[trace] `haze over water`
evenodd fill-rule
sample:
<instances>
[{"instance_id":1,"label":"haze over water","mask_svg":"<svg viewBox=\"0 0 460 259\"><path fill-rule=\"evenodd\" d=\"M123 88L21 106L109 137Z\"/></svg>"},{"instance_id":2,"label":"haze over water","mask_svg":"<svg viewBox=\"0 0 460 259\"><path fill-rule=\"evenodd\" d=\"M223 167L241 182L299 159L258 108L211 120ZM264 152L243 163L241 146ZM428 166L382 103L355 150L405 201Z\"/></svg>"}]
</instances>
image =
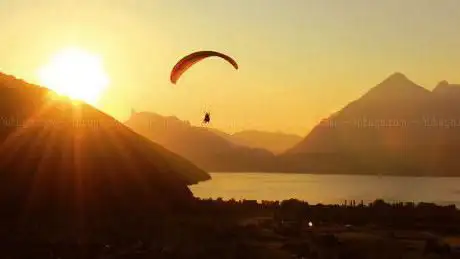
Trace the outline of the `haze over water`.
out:
<instances>
[{"instance_id":1,"label":"haze over water","mask_svg":"<svg viewBox=\"0 0 460 259\"><path fill-rule=\"evenodd\" d=\"M196 197L207 198L239 199L258 200L284 200L293 198L306 201L312 204L322 203L327 204L341 204L346 200L355 200L358 204L362 199L366 204L377 199L383 199L387 201L418 202L431 202L443 205L455 204L458 208L460 204L460 178L442 177L404 177L382 176L338 175L287 174L275 173L211 173L212 179L190 187Z\"/></svg>"}]
</instances>

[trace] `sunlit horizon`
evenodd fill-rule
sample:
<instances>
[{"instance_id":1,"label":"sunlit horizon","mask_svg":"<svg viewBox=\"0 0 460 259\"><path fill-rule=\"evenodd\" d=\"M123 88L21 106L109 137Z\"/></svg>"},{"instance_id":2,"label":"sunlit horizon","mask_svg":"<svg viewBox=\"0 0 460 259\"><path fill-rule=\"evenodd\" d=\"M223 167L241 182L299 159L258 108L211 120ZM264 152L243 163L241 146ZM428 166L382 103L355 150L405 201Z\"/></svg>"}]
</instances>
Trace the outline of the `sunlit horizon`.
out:
<instances>
[{"instance_id":1,"label":"sunlit horizon","mask_svg":"<svg viewBox=\"0 0 460 259\"><path fill-rule=\"evenodd\" d=\"M110 84L101 93L95 89L69 94L97 103L100 109L121 121L128 119L131 109L153 112L168 116L173 115L199 126L206 108L213 114L212 126L229 132L245 130L279 131L305 135L319 122L359 97L394 72L404 73L410 79L428 89L433 89L438 82L446 80L452 83L460 83L460 74L457 70L460 53L457 47L460 41L455 24L460 24L460 1L446 0L434 6L431 1L409 0L403 2L394 0L369 2L364 0L348 1L297 0L289 1L268 0L264 1L212 1L208 0L190 1L111 1L107 0L74 2L49 0L37 1L28 0L20 1L7 0L0 2L0 19L4 41L0 49L0 71L42 84L43 80L37 79L36 71L46 65L52 56L67 46L75 46L101 57ZM178 59L196 50L216 50L232 56L240 66L239 71L231 71L224 62L210 60L196 66L174 88L169 79L169 73ZM45 80L60 85L62 80L54 78Z\"/></svg>"}]
</instances>

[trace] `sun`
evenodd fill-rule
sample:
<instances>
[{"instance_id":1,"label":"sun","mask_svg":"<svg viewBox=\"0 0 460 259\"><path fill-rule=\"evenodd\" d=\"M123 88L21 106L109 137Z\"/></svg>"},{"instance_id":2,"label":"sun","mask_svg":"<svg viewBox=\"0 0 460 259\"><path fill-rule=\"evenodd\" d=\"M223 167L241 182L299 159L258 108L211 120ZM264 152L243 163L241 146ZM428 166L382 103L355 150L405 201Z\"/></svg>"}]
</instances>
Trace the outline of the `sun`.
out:
<instances>
[{"instance_id":1,"label":"sun","mask_svg":"<svg viewBox=\"0 0 460 259\"><path fill-rule=\"evenodd\" d=\"M38 71L39 83L61 95L67 96L73 99L80 100L95 106L109 83L109 79L103 65L102 58L97 55L76 47L69 47L58 52L50 58L49 62Z\"/></svg>"}]
</instances>

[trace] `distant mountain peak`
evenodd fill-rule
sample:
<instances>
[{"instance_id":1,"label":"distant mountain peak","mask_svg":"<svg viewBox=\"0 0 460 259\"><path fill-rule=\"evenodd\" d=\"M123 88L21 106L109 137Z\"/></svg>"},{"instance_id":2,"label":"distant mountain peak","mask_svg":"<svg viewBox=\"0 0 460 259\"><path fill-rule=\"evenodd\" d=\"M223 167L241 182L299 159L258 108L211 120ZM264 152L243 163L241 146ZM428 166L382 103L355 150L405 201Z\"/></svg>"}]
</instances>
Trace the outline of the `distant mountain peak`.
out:
<instances>
[{"instance_id":1,"label":"distant mountain peak","mask_svg":"<svg viewBox=\"0 0 460 259\"><path fill-rule=\"evenodd\" d=\"M399 72L395 72L389 76L388 79L399 80L409 80L403 73Z\"/></svg>"},{"instance_id":2,"label":"distant mountain peak","mask_svg":"<svg viewBox=\"0 0 460 259\"><path fill-rule=\"evenodd\" d=\"M370 98L412 98L416 96L425 96L430 93L430 91L408 79L405 75L399 72L395 72L388 77L376 86L368 91L365 97Z\"/></svg>"},{"instance_id":3,"label":"distant mountain peak","mask_svg":"<svg viewBox=\"0 0 460 259\"><path fill-rule=\"evenodd\" d=\"M433 89L433 93L446 95L446 94L450 95L454 94L455 96L459 96L457 95L460 94L460 85L458 84L450 84L448 81L444 80L440 82L439 82L435 88Z\"/></svg>"},{"instance_id":4,"label":"distant mountain peak","mask_svg":"<svg viewBox=\"0 0 460 259\"><path fill-rule=\"evenodd\" d=\"M437 86L436 89L438 87L442 87L450 85L449 84L449 82L445 80L441 81L440 81Z\"/></svg>"},{"instance_id":5,"label":"distant mountain peak","mask_svg":"<svg viewBox=\"0 0 460 259\"><path fill-rule=\"evenodd\" d=\"M381 85L399 85L412 84L416 84L413 82L406 76L402 73L398 72L396 72L392 74L383 81L382 81Z\"/></svg>"}]
</instances>

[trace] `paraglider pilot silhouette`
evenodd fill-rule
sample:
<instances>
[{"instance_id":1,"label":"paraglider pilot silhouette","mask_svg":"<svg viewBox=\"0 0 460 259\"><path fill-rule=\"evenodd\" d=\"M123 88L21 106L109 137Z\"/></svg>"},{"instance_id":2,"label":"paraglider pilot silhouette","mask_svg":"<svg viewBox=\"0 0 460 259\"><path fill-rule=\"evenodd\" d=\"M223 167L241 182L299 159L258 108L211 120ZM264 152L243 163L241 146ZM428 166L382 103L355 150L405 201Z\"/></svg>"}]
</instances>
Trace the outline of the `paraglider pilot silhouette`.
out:
<instances>
[{"instance_id":1,"label":"paraglider pilot silhouette","mask_svg":"<svg viewBox=\"0 0 460 259\"><path fill-rule=\"evenodd\" d=\"M210 113L208 112L206 112L204 117L203 122L204 124L208 124L210 121Z\"/></svg>"},{"instance_id":2,"label":"paraglider pilot silhouette","mask_svg":"<svg viewBox=\"0 0 460 259\"><path fill-rule=\"evenodd\" d=\"M238 65L235 60L228 56L224 54L218 52L212 51L199 51L190 54L184 57L180 60L177 63L173 68L171 72L170 79L173 84L176 84L177 81L181 76L187 70L196 63L206 58L213 56L219 57L225 60L229 63L236 69L238 69ZM203 123L208 124L210 121L210 113L206 112L204 116Z\"/></svg>"}]
</instances>

